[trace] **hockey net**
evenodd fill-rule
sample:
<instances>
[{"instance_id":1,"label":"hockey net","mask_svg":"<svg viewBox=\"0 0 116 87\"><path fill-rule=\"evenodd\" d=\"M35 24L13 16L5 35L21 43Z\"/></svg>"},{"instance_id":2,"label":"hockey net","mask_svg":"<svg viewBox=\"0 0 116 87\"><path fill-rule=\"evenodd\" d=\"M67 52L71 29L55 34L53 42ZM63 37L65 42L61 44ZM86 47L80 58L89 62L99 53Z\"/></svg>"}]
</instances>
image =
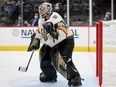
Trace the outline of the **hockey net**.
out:
<instances>
[{"instance_id":1,"label":"hockey net","mask_svg":"<svg viewBox=\"0 0 116 87\"><path fill-rule=\"evenodd\" d=\"M116 85L116 57L115 59L116 55L116 20L111 20L113 21L100 21L96 23L96 76L98 77L99 81L99 85L103 87L115 87Z\"/></svg>"}]
</instances>

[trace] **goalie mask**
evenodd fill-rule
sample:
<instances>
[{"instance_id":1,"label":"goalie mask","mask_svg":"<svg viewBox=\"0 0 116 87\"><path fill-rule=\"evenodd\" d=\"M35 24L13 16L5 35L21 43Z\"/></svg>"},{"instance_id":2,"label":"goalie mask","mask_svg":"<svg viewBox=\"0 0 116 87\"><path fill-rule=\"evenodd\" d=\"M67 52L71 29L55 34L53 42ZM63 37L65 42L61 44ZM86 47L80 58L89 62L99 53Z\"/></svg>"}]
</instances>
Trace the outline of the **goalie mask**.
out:
<instances>
[{"instance_id":1,"label":"goalie mask","mask_svg":"<svg viewBox=\"0 0 116 87\"><path fill-rule=\"evenodd\" d=\"M39 7L39 14L44 18L52 13L52 4L47 2L42 3Z\"/></svg>"}]
</instances>

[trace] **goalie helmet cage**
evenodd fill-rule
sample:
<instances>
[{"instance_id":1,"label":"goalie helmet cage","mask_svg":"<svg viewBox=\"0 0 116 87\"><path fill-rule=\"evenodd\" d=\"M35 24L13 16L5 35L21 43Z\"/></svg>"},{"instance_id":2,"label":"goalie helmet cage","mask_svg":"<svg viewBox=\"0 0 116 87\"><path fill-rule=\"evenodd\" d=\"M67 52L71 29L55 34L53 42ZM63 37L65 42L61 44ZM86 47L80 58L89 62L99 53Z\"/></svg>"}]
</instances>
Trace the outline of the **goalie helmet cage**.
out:
<instances>
[{"instance_id":1,"label":"goalie helmet cage","mask_svg":"<svg viewBox=\"0 0 116 87\"><path fill-rule=\"evenodd\" d=\"M116 36L116 20L113 20L109 21L100 21L96 22L96 76L97 76L99 81L99 85L100 87L102 86L109 85L110 82L110 86L112 82L113 84L113 86L111 87L114 87L114 84L116 87L116 83L115 85L114 83L116 80L115 81L113 80L110 81L111 80L108 80L108 82L105 80L108 79L112 79L109 77L105 77L109 75L113 77L112 78L116 77L116 75L115 74L116 70L115 68L116 59L113 58L115 55L116 57L116 38L115 40ZM106 56L110 54L109 58ZM112 70L111 69L111 67L113 67ZM107 68L107 73L106 71ZM110 56L114 56L112 57ZM110 58L110 62L109 60ZM109 66L110 68L108 68ZM114 77L113 74L114 75L115 75Z\"/></svg>"}]
</instances>

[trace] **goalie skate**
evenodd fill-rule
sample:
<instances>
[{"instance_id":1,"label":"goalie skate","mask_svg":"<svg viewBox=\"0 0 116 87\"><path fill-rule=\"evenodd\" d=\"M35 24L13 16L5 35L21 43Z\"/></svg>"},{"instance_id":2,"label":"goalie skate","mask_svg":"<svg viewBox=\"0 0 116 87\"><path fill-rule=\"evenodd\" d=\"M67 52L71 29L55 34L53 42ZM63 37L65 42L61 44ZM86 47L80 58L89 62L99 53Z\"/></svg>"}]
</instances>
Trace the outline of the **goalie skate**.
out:
<instances>
[{"instance_id":1,"label":"goalie skate","mask_svg":"<svg viewBox=\"0 0 116 87\"><path fill-rule=\"evenodd\" d=\"M77 76L75 76L75 77L70 79L68 83L69 86L81 86L82 85L81 78Z\"/></svg>"},{"instance_id":2,"label":"goalie skate","mask_svg":"<svg viewBox=\"0 0 116 87\"><path fill-rule=\"evenodd\" d=\"M43 71L41 74L40 72L40 81L43 82L56 82L57 81L57 77L53 78L48 78L44 75Z\"/></svg>"}]
</instances>

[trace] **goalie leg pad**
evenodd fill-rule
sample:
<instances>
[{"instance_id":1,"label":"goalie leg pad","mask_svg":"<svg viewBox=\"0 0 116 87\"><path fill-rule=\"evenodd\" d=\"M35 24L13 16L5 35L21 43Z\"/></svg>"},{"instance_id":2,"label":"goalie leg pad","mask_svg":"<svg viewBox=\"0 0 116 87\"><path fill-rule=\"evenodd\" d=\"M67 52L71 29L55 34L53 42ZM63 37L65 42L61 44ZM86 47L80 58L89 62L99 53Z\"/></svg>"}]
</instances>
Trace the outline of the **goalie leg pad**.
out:
<instances>
[{"instance_id":1,"label":"goalie leg pad","mask_svg":"<svg viewBox=\"0 0 116 87\"><path fill-rule=\"evenodd\" d=\"M57 78L56 71L54 67L51 63L50 61L43 61L41 64L41 68L46 77L51 78Z\"/></svg>"},{"instance_id":2,"label":"goalie leg pad","mask_svg":"<svg viewBox=\"0 0 116 87\"><path fill-rule=\"evenodd\" d=\"M81 81L81 77L80 74L76 68L73 62L72 63L72 59L64 57L64 59L63 57L64 61L67 65L67 78L69 82L68 83L69 86L72 86L70 85L75 86L81 86L82 85Z\"/></svg>"},{"instance_id":3,"label":"goalie leg pad","mask_svg":"<svg viewBox=\"0 0 116 87\"><path fill-rule=\"evenodd\" d=\"M53 65L52 65L50 52L51 48L49 46L43 45L40 51L40 58L39 56L40 60L40 67L42 71L47 79L48 80L55 79L57 78L56 70L55 69ZM48 79L48 78L49 78L50 79ZM40 78L40 80L41 80L41 79ZM45 81L46 81L46 80L45 79Z\"/></svg>"},{"instance_id":4,"label":"goalie leg pad","mask_svg":"<svg viewBox=\"0 0 116 87\"><path fill-rule=\"evenodd\" d=\"M68 83L69 86L73 85L74 86L81 86L82 85L81 81L81 77L80 74L76 68L73 62L72 61L68 61L70 62L67 62L67 78L69 82Z\"/></svg>"},{"instance_id":5,"label":"goalie leg pad","mask_svg":"<svg viewBox=\"0 0 116 87\"><path fill-rule=\"evenodd\" d=\"M76 68L72 61L68 63L67 62L67 67L68 75L68 79L70 79L72 77L76 76L80 77L80 74Z\"/></svg>"},{"instance_id":6,"label":"goalie leg pad","mask_svg":"<svg viewBox=\"0 0 116 87\"><path fill-rule=\"evenodd\" d=\"M63 58L64 61L67 65L67 78L68 80L73 77L76 76L80 77L80 74L76 68L73 62L72 63L72 59L65 56Z\"/></svg>"},{"instance_id":7,"label":"goalie leg pad","mask_svg":"<svg viewBox=\"0 0 116 87\"><path fill-rule=\"evenodd\" d=\"M39 58L40 62L46 59L45 58L45 57L47 53L46 47L45 43L41 48L39 54Z\"/></svg>"}]
</instances>

